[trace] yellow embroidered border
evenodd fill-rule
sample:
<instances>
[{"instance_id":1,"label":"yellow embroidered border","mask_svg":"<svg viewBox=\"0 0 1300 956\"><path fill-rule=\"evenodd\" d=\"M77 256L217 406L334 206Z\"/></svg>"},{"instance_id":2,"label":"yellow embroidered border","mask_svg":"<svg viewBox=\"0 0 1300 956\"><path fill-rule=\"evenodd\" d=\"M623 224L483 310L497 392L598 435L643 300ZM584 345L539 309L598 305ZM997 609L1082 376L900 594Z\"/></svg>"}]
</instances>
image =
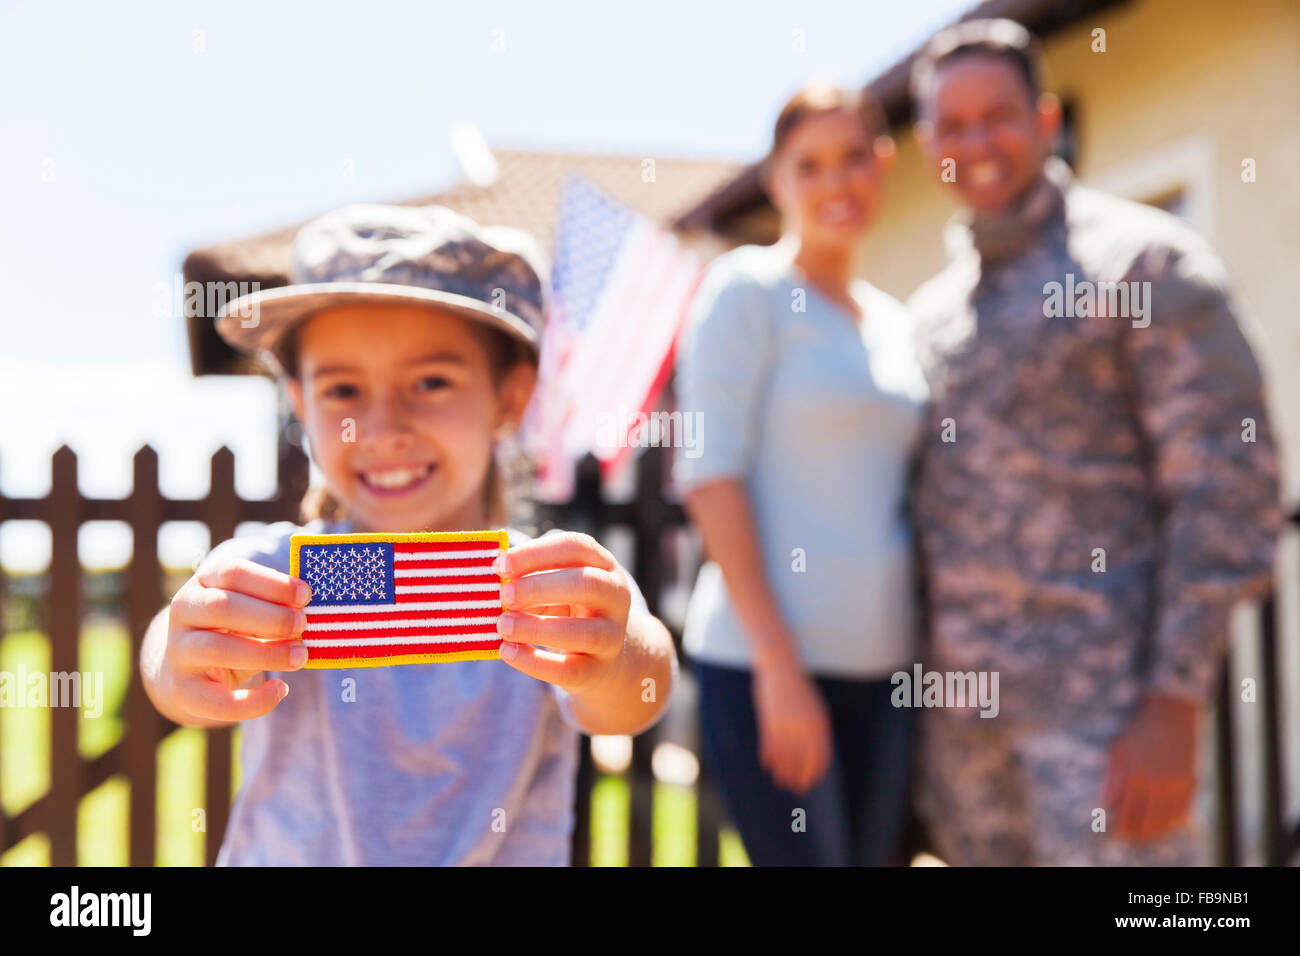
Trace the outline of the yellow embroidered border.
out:
<instances>
[{"instance_id":1,"label":"yellow embroidered border","mask_svg":"<svg viewBox=\"0 0 1300 956\"><path fill-rule=\"evenodd\" d=\"M509 548L508 532L503 529L483 531L408 533L403 534L359 533L324 535L292 535L290 539L289 574L295 578L299 576L299 550L303 545L381 542L401 543L460 542L472 541L495 542L502 551ZM441 663L472 660L500 659L498 650L478 650L410 655L397 655L357 658L308 660L303 669L338 669L375 667L422 663Z\"/></svg>"}]
</instances>

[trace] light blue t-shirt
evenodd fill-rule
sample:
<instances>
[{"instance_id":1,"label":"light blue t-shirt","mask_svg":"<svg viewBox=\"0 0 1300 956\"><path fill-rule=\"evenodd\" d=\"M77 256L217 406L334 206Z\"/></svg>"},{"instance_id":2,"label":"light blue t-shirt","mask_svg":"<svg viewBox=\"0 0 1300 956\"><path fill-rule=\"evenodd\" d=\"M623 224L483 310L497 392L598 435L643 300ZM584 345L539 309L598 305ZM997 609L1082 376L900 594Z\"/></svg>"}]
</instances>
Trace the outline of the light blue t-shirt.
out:
<instances>
[{"instance_id":1,"label":"light blue t-shirt","mask_svg":"<svg viewBox=\"0 0 1300 956\"><path fill-rule=\"evenodd\" d=\"M904 305L860 278L849 289L865 315L860 325L799 275L786 244L741 247L716 258L694 300L680 349L677 376L680 411L698 416L696 448L677 452L673 477L682 491L724 477L742 479L750 494L768 584L796 638L803 665L816 674L864 679L887 675L914 660L917 619L911 532L905 511L910 463L919 438L928 388L912 347L913 321ZM732 605L717 563L703 565L689 604L683 638L684 650L701 661L747 669L752 663L751 644Z\"/></svg>"},{"instance_id":2,"label":"light blue t-shirt","mask_svg":"<svg viewBox=\"0 0 1300 956\"><path fill-rule=\"evenodd\" d=\"M241 760L242 780L217 862L218 866L334 865L516 865L561 866L569 864L579 729L562 688L526 676L498 660L367 668L304 670L274 674L290 685L290 693L271 713L242 723ZM290 535L350 532L350 524L315 521L301 527L284 521L222 543L210 555L245 558L287 573ZM645 601L633 580L631 614L647 613ZM512 547L530 536L509 528Z\"/></svg>"}]
</instances>

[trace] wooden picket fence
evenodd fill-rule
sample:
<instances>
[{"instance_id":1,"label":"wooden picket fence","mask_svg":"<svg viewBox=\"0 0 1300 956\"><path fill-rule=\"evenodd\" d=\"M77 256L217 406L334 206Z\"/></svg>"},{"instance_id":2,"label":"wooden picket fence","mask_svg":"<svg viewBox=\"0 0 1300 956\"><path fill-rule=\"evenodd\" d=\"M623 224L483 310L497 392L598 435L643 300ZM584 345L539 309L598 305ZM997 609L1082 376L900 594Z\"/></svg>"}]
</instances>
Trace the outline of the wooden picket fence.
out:
<instances>
[{"instance_id":1,"label":"wooden picket fence","mask_svg":"<svg viewBox=\"0 0 1300 956\"><path fill-rule=\"evenodd\" d=\"M51 706L50 785L48 792L11 818L0 809L0 854L37 832L47 835L53 865L76 865L78 805L83 796L118 774L129 779L129 860L132 865L154 865L156 858L157 755L159 742L176 727L156 712L141 687L134 657L146 627L167 599L158 554L158 532L164 522L187 521L207 525L213 544L231 537L240 523L295 520L308 475L308 463L297 446L281 441L276 494L271 499L244 499L235 492L235 455L224 446L211 457L209 492L199 499L170 499L160 493L157 452L146 445L135 454L132 494L122 499L89 498L79 492L77 455L65 445L53 453L51 492L40 498L0 498L0 521L35 520L50 526L52 549L42 616L52 649L52 672L79 672L78 648L83 606L78 541L80 526L89 521L119 521L131 526L133 546L122 609L133 640L131 679L124 706L126 730L117 745L90 760L78 755L78 710ZM578 467L574 497L564 504L540 507L538 524L583 530L600 537L618 526L632 532L633 552L630 568L655 614L667 583L663 532L687 525L682 507L664 495L668 449L651 447L638 456L635 496L625 503L605 500L597 461L589 456ZM1262 658L1264 861L1279 866L1300 848L1300 829L1285 820L1282 713L1278 675L1283 672L1275 600L1260 605ZM1245 858L1235 830L1243 782L1238 776L1233 718L1239 711L1225 675L1216 715L1216 778L1218 862L1234 865ZM627 861L631 866L651 863L654 786L651 759L663 724L634 739L628 777L630 795ZM206 730L207 862L214 862L228 818L233 755L230 729ZM696 858L700 865L717 864L722 813L704 761L697 782ZM573 861L581 865L590 859L591 792L598 773L584 737L575 811ZM924 835L913 820L909 828L909 851L924 848ZM5 576L0 573L0 603L3 607ZM1300 750L1292 740L1292 759L1300 759Z\"/></svg>"},{"instance_id":2,"label":"wooden picket fence","mask_svg":"<svg viewBox=\"0 0 1300 956\"><path fill-rule=\"evenodd\" d=\"M127 730L117 744L91 760L82 760L78 750L78 709L67 707L50 707L50 787L47 793L11 819L0 810L0 853L34 833L44 833L49 840L51 864L61 867L77 864L77 808L83 796L119 773L129 780L129 860L132 865L154 865L156 858L157 753L159 742L177 726L158 714L142 688L135 656L148 623L170 597L163 589L163 571L158 559L158 531L165 521L188 521L206 524L214 544L231 537L240 521L270 522L295 517L308 472L306 459L282 447L276 496L266 500L245 500L235 492L235 455L225 446L211 456L209 493L202 499L168 499L160 493L157 452L147 445L134 455L132 494L122 499L87 498L80 494L77 455L65 445L53 454L51 491L43 498L7 498L0 494L0 520L36 520L48 524L51 534L51 555L43 618L51 647L51 672L79 672L78 650L82 613L82 572L78 556L79 529L88 521L124 521L132 530L132 555L126 582L124 616L132 638L131 677L124 707ZM206 730L207 860L213 862L228 818L232 768L232 730L227 728Z\"/></svg>"},{"instance_id":3,"label":"wooden picket fence","mask_svg":"<svg viewBox=\"0 0 1300 956\"><path fill-rule=\"evenodd\" d=\"M0 807L0 854L34 833L47 835L53 865L76 865L77 810L82 797L118 774L129 779L129 863L153 866L156 858L157 755L159 742L178 726L158 714L142 688L135 656L147 625L167 600L157 547L159 529L164 522L183 521L205 524L214 544L232 537L239 523L296 520L308 473L307 460L295 446L281 441L275 495L269 499L244 499L235 492L235 455L224 446L211 456L209 494L199 499L169 499L160 494L157 452L147 445L135 454L132 493L123 499L88 498L80 494L77 455L65 445L53 453L51 492L42 498L0 498L0 521L29 520L44 522L51 530L51 558L41 617L51 645L51 672L79 672L78 647L83 608L77 533L89 521L121 521L132 529L132 555L126 579L123 614L132 639L131 677L124 706L126 732L112 748L87 761L78 754L78 709L50 707L50 790L11 818ZM662 475L652 479L643 468L644 492L633 505L603 504L595 459L588 459L578 468L578 494L568 504L546 507L542 526L590 527L595 532L616 523L632 526L638 543L633 568L652 610L657 609L662 569L656 547L660 527L685 523L680 506L662 501ZM206 729L206 860L214 863L228 819L233 762L232 730ZM650 763L657 734L654 730L635 739L629 771L629 865L650 863L653 780ZM597 774L587 738L583 739L572 851L576 863L590 860L590 794ZM697 823L699 859L710 864L718 858L718 810L702 768ZM6 577L0 573L0 603Z\"/></svg>"}]
</instances>

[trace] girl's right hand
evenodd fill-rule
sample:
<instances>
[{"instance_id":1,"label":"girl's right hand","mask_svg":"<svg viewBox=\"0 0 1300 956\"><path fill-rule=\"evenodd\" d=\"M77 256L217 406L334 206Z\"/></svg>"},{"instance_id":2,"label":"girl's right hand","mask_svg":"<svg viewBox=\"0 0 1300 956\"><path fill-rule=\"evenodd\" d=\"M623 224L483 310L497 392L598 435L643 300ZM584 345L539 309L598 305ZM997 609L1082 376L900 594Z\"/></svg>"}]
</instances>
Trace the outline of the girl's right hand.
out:
<instances>
[{"instance_id":1,"label":"girl's right hand","mask_svg":"<svg viewBox=\"0 0 1300 956\"><path fill-rule=\"evenodd\" d=\"M830 765L832 750L832 735L829 713L820 690L797 663L755 666L752 688L758 727L760 764L769 774L777 786L800 795L809 791L823 778Z\"/></svg>"},{"instance_id":2,"label":"girl's right hand","mask_svg":"<svg viewBox=\"0 0 1300 956\"><path fill-rule=\"evenodd\" d=\"M279 679L264 680L256 687L246 688L242 686L262 671L293 671L301 668L309 653L299 638L307 621L302 609L310 599L310 588L304 581L251 561L226 559L201 567L177 592L170 604L164 659L158 673L157 690L161 700L175 710L211 721L241 721L267 714L288 694L288 685Z\"/></svg>"}]
</instances>

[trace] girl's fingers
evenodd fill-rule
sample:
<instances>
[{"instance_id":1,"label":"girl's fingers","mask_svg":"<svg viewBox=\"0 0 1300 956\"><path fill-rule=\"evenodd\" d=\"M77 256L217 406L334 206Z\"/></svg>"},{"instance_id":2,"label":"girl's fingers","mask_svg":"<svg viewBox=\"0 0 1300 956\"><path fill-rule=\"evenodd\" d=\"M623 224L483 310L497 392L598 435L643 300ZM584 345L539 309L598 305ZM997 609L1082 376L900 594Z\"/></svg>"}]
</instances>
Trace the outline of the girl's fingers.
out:
<instances>
[{"instance_id":1,"label":"girl's fingers","mask_svg":"<svg viewBox=\"0 0 1300 956\"><path fill-rule=\"evenodd\" d=\"M206 630L225 630L247 635L277 640L295 637L306 627L306 616L302 610L257 598L239 592L214 588L189 588L183 596L178 594L171 607L171 623L185 627Z\"/></svg>"},{"instance_id":2,"label":"girl's fingers","mask_svg":"<svg viewBox=\"0 0 1300 956\"><path fill-rule=\"evenodd\" d=\"M541 618L529 614L506 611L498 618L498 632L510 642L540 645L562 651L586 654L601 658L613 657L622 648L624 633L614 621L602 617L580 618L567 617Z\"/></svg>"},{"instance_id":3,"label":"girl's fingers","mask_svg":"<svg viewBox=\"0 0 1300 956\"><path fill-rule=\"evenodd\" d=\"M544 571L506 582L502 587L502 600L508 609L526 610L543 606L560 604L579 605L594 609L616 620L625 620L630 607L630 592L620 576L613 571L586 566L560 570Z\"/></svg>"},{"instance_id":4,"label":"girl's fingers","mask_svg":"<svg viewBox=\"0 0 1300 956\"><path fill-rule=\"evenodd\" d=\"M529 609L532 614L540 616L551 616L566 617L573 616L572 605L548 605Z\"/></svg>"},{"instance_id":5,"label":"girl's fingers","mask_svg":"<svg viewBox=\"0 0 1300 956\"><path fill-rule=\"evenodd\" d=\"M494 570L508 579L544 570L592 566L608 571L614 570L617 566L612 554L589 535L575 532L545 535L511 548L499 555L494 564Z\"/></svg>"},{"instance_id":6,"label":"girl's fingers","mask_svg":"<svg viewBox=\"0 0 1300 956\"><path fill-rule=\"evenodd\" d=\"M276 604L294 607L303 607L310 599L311 588L306 582L255 562L240 559L234 560L216 561L209 565L201 565L196 574L196 578L203 587L236 592Z\"/></svg>"},{"instance_id":7,"label":"girl's fingers","mask_svg":"<svg viewBox=\"0 0 1300 956\"><path fill-rule=\"evenodd\" d=\"M300 669L307 659L308 650L301 640L261 640L239 634L231 634L205 630L190 629L181 632L175 637L169 651L176 667L186 669L209 667L255 671L287 671Z\"/></svg>"},{"instance_id":8,"label":"girl's fingers","mask_svg":"<svg viewBox=\"0 0 1300 956\"><path fill-rule=\"evenodd\" d=\"M211 720L232 721L242 721L262 716L271 711L288 693L288 685L283 681L275 679L266 680L255 688L233 690L222 684L203 677L195 676L181 680L178 685L178 701L185 710L195 716Z\"/></svg>"},{"instance_id":9,"label":"girl's fingers","mask_svg":"<svg viewBox=\"0 0 1300 956\"><path fill-rule=\"evenodd\" d=\"M596 659L588 655L571 653L559 654L539 649L527 644L516 644L504 641L501 647L501 657L504 662L519 671L538 680L557 685L567 690L578 691L590 684L597 673L600 665Z\"/></svg>"}]
</instances>

